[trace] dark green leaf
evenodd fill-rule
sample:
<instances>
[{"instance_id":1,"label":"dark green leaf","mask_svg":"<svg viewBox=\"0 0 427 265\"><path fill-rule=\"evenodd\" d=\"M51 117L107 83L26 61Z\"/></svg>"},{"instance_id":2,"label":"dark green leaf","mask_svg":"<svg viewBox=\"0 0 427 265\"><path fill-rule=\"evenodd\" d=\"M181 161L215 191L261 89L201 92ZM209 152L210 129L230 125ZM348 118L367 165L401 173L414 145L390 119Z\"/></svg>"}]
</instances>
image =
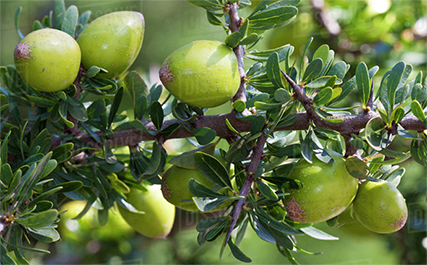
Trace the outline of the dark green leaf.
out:
<instances>
[{"instance_id":1,"label":"dark green leaf","mask_svg":"<svg viewBox=\"0 0 427 265\"><path fill-rule=\"evenodd\" d=\"M116 94L114 98L114 100L111 106L108 118L108 128L111 128L111 124L112 124L115 117L120 106L121 101L123 96L123 87L120 87Z\"/></svg>"},{"instance_id":2,"label":"dark green leaf","mask_svg":"<svg viewBox=\"0 0 427 265\"><path fill-rule=\"evenodd\" d=\"M388 103L387 113L391 113L392 110L395 102L395 99L396 91L402 78L406 65L405 63L401 61L394 66L393 67L390 73L387 84L387 96L389 104Z\"/></svg>"},{"instance_id":3,"label":"dark green leaf","mask_svg":"<svg viewBox=\"0 0 427 265\"><path fill-rule=\"evenodd\" d=\"M205 153L200 152L196 152L194 155L195 162L197 167L200 171L207 179L216 184L223 187L232 187L228 173L226 169L222 163L217 159L213 156Z\"/></svg>"},{"instance_id":4,"label":"dark green leaf","mask_svg":"<svg viewBox=\"0 0 427 265\"><path fill-rule=\"evenodd\" d=\"M282 81L281 68L280 70L279 60L279 56L277 52L273 52L269 57L266 64L266 69L267 75L270 81L278 88L284 87L284 85Z\"/></svg>"},{"instance_id":5,"label":"dark green leaf","mask_svg":"<svg viewBox=\"0 0 427 265\"><path fill-rule=\"evenodd\" d=\"M329 54L329 46L327 44L323 44L316 50L313 56L312 60L314 60L318 58L322 59L323 62L326 62L328 60Z\"/></svg>"},{"instance_id":6,"label":"dark green leaf","mask_svg":"<svg viewBox=\"0 0 427 265\"><path fill-rule=\"evenodd\" d=\"M365 109L369 100L370 93L371 87L371 81L369 77L368 69L365 63L363 62L358 65L358 66L356 70L356 80L357 86L361 99L362 107Z\"/></svg>"},{"instance_id":7,"label":"dark green leaf","mask_svg":"<svg viewBox=\"0 0 427 265\"><path fill-rule=\"evenodd\" d=\"M306 84L305 87L315 89L320 89L328 86L333 87L334 85L338 85L342 83L342 80L338 79L334 76L322 76L320 77L315 79L311 81L309 82L311 83Z\"/></svg>"},{"instance_id":8,"label":"dark green leaf","mask_svg":"<svg viewBox=\"0 0 427 265\"><path fill-rule=\"evenodd\" d=\"M313 103L319 105L325 105L329 103L332 97L333 93L333 92L332 88L328 87L319 91L316 95L313 100Z\"/></svg>"},{"instance_id":9,"label":"dark green leaf","mask_svg":"<svg viewBox=\"0 0 427 265\"><path fill-rule=\"evenodd\" d=\"M329 76L337 76L337 78L342 80L347 72L349 68L349 65L344 62L345 61L340 61L332 66L328 73Z\"/></svg>"},{"instance_id":10,"label":"dark green leaf","mask_svg":"<svg viewBox=\"0 0 427 265\"><path fill-rule=\"evenodd\" d=\"M19 218L15 219L15 221L22 225L32 228L42 228L51 225L56 219L58 215L58 211L54 209L50 209L52 210L49 210L32 215L31 215L27 217Z\"/></svg>"},{"instance_id":11,"label":"dark green leaf","mask_svg":"<svg viewBox=\"0 0 427 265\"><path fill-rule=\"evenodd\" d=\"M202 127L204 128L197 128L192 130L191 132L193 133L197 140L199 144L204 145L208 144L215 139L216 135L216 131L207 127Z\"/></svg>"},{"instance_id":12,"label":"dark green leaf","mask_svg":"<svg viewBox=\"0 0 427 265\"><path fill-rule=\"evenodd\" d=\"M384 147L384 142L385 126L381 117L375 117L370 120L366 125L365 130L365 136L368 143L374 150L379 151Z\"/></svg>"},{"instance_id":13,"label":"dark green leaf","mask_svg":"<svg viewBox=\"0 0 427 265\"><path fill-rule=\"evenodd\" d=\"M211 217L205 218L199 221L199 222L197 225L196 230L199 232L203 232L215 225L227 219L231 219L229 217L225 216L223 217Z\"/></svg>"},{"instance_id":14,"label":"dark green leaf","mask_svg":"<svg viewBox=\"0 0 427 265\"><path fill-rule=\"evenodd\" d=\"M221 197L194 197L192 198L198 209L203 212L207 212L212 210L223 204L227 201L227 197L223 196Z\"/></svg>"},{"instance_id":15,"label":"dark green leaf","mask_svg":"<svg viewBox=\"0 0 427 265\"><path fill-rule=\"evenodd\" d=\"M224 26L225 24L220 21L211 11L207 10L206 13L207 11L207 18L210 24L218 26Z\"/></svg>"},{"instance_id":16,"label":"dark green leaf","mask_svg":"<svg viewBox=\"0 0 427 265\"><path fill-rule=\"evenodd\" d=\"M172 134L179 128L181 124L179 123L175 123L168 125L168 126L160 131L160 134L166 137L170 136Z\"/></svg>"},{"instance_id":17,"label":"dark green leaf","mask_svg":"<svg viewBox=\"0 0 427 265\"><path fill-rule=\"evenodd\" d=\"M183 153L177 156L176 156L169 160L169 163L183 168L192 169L197 169L196 162L194 155L195 153L200 151L201 152L211 155L213 155L215 150L215 144L209 144L211 145L204 146L198 149Z\"/></svg>"},{"instance_id":18,"label":"dark green leaf","mask_svg":"<svg viewBox=\"0 0 427 265\"><path fill-rule=\"evenodd\" d=\"M29 228L28 230L33 237L39 241L43 242L44 243L50 243L58 241L60 238L60 236L58 232L53 228L43 228L35 229Z\"/></svg>"},{"instance_id":19,"label":"dark green leaf","mask_svg":"<svg viewBox=\"0 0 427 265\"><path fill-rule=\"evenodd\" d=\"M251 134L254 135L262 131L265 125L265 118L262 116L257 116L252 120L251 127Z\"/></svg>"},{"instance_id":20,"label":"dark green leaf","mask_svg":"<svg viewBox=\"0 0 427 265\"><path fill-rule=\"evenodd\" d=\"M254 43L259 39L259 35L255 33L251 33L251 34L247 36L248 37L242 39L239 44L240 45L248 45Z\"/></svg>"},{"instance_id":21,"label":"dark green leaf","mask_svg":"<svg viewBox=\"0 0 427 265\"><path fill-rule=\"evenodd\" d=\"M291 97L288 91L282 88L280 88L275 91L274 96L275 100L279 102L285 102L289 101Z\"/></svg>"},{"instance_id":22,"label":"dark green leaf","mask_svg":"<svg viewBox=\"0 0 427 265\"><path fill-rule=\"evenodd\" d=\"M153 146L153 150L149 165L146 171L146 172L143 173L143 176L151 175L155 173L157 171L161 164L161 149L158 143L154 141Z\"/></svg>"},{"instance_id":23,"label":"dark green leaf","mask_svg":"<svg viewBox=\"0 0 427 265\"><path fill-rule=\"evenodd\" d=\"M263 196L267 199L272 201L276 201L278 200L278 196L277 195L271 187L262 181L260 180L262 179L257 179L257 185L259 190Z\"/></svg>"},{"instance_id":24,"label":"dark green leaf","mask_svg":"<svg viewBox=\"0 0 427 265\"><path fill-rule=\"evenodd\" d=\"M117 158L116 157L113 153L107 142L104 142L103 144L103 148L102 148L105 160L108 164L115 164L117 162Z\"/></svg>"},{"instance_id":25,"label":"dark green leaf","mask_svg":"<svg viewBox=\"0 0 427 265\"><path fill-rule=\"evenodd\" d=\"M346 159L345 164L347 170L350 174L352 176L359 179L368 179L370 176L370 171L368 167L363 161L358 158L354 156L351 156Z\"/></svg>"},{"instance_id":26,"label":"dark green leaf","mask_svg":"<svg viewBox=\"0 0 427 265\"><path fill-rule=\"evenodd\" d=\"M6 248L3 244L3 242L1 242L0 245L0 254L1 252L0 259L0 263L3 264L12 265L16 265L16 263L8 254L8 252Z\"/></svg>"},{"instance_id":27,"label":"dark green leaf","mask_svg":"<svg viewBox=\"0 0 427 265\"><path fill-rule=\"evenodd\" d=\"M253 261L248 257L233 243L231 239L228 242L228 244L232 253L235 258L243 262L249 263Z\"/></svg>"},{"instance_id":28,"label":"dark green leaf","mask_svg":"<svg viewBox=\"0 0 427 265\"><path fill-rule=\"evenodd\" d=\"M20 30L19 27L19 18L22 10L22 6L18 7L15 13L15 29L17 32L20 38L23 39L24 37L24 36Z\"/></svg>"},{"instance_id":29,"label":"dark green leaf","mask_svg":"<svg viewBox=\"0 0 427 265\"><path fill-rule=\"evenodd\" d=\"M294 52L294 47L288 44L274 49L268 50L263 51L259 52L255 50L250 52L245 55L245 57L252 60L257 61L263 62L268 60L269 56L275 52L277 52L279 56L279 60L280 62L284 60L290 55Z\"/></svg>"},{"instance_id":30,"label":"dark green leaf","mask_svg":"<svg viewBox=\"0 0 427 265\"><path fill-rule=\"evenodd\" d=\"M317 77L320 73L322 69L323 65L323 63L322 59L319 58L314 60L310 63L309 63L304 73L304 76L302 80L304 82L308 82L313 79Z\"/></svg>"},{"instance_id":31,"label":"dark green leaf","mask_svg":"<svg viewBox=\"0 0 427 265\"><path fill-rule=\"evenodd\" d=\"M73 38L75 37L75 31L78 19L79 16L77 7L73 5L71 6L69 6L67 10L65 12L64 18L63 18L61 26L61 30L67 33Z\"/></svg>"},{"instance_id":32,"label":"dark green leaf","mask_svg":"<svg viewBox=\"0 0 427 265\"><path fill-rule=\"evenodd\" d=\"M246 148L246 139L244 138L239 138L238 140L231 145L225 157L226 160L230 162L237 162L246 159L250 152L251 151Z\"/></svg>"},{"instance_id":33,"label":"dark green leaf","mask_svg":"<svg viewBox=\"0 0 427 265\"><path fill-rule=\"evenodd\" d=\"M0 150L0 166L4 165L4 164L8 163L8 154L9 136L11 135L11 131L9 131L6 135L4 139L1 141Z\"/></svg>"},{"instance_id":34,"label":"dark green leaf","mask_svg":"<svg viewBox=\"0 0 427 265\"><path fill-rule=\"evenodd\" d=\"M216 198L225 197L224 195L217 193L208 188L201 184L196 180L194 179L190 179L189 184L189 188L190 192L194 194L197 197L203 198L205 197L212 198Z\"/></svg>"},{"instance_id":35,"label":"dark green leaf","mask_svg":"<svg viewBox=\"0 0 427 265\"><path fill-rule=\"evenodd\" d=\"M71 103L68 106L68 110L71 116L73 116L76 120L84 122L88 120L88 116L86 110L86 109L80 100L78 100L72 97L68 97L68 101Z\"/></svg>"},{"instance_id":36,"label":"dark green leaf","mask_svg":"<svg viewBox=\"0 0 427 265\"><path fill-rule=\"evenodd\" d=\"M150 109L150 116L153 123L156 127L158 131L160 131L162 127L163 123L164 115L162 107L160 103L156 101L152 103Z\"/></svg>"},{"instance_id":37,"label":"dark green leaf","mask_svg":"<svg viewBox=\"0 0 427 265\"><path fill-rule=\"evenodd\" d=\"M243 35L238 31L236 31L227 36L227 38L225 40L225 44L230 47L233 48L237 46L242 38L243 38Z\"/></svg>"},{"instance_id":38,"label":"dark green leaf","mask_svg":"<svg viewBox=\"0 0 427 265\"><path fill-rule=\"evenodd\" d=\"M187 0L191 3L195 5L203 8L207 10L222 10L222 4L221 4L216 0Z\"/></svg>"},{"instance_id":39,"label":"dark green leaf","mask_svg":"<svg viewBox=\"0 0 427 265\"><path fill-rule=\"evenodd\" d=\"M257 12L249 17L250 21L250 28L260 30L265 30L285 25L293 20L298 12L298 9L292 6L271 5L264 9Z\"/></svg>"},{"instance_id":40,"label":"dark green leaf","mask_svg":"<svg viewBox=\"0 0 427 265\"><path fill-rule=\"evenodd\" d=\"M71 150L73 149L74 145L73 143L66 143L59 146L52 150L53 151L52 155L52 159L58 160L56 161L59 163L61 163L67 160L71 157Z\"/></svg>"}]
</instances>

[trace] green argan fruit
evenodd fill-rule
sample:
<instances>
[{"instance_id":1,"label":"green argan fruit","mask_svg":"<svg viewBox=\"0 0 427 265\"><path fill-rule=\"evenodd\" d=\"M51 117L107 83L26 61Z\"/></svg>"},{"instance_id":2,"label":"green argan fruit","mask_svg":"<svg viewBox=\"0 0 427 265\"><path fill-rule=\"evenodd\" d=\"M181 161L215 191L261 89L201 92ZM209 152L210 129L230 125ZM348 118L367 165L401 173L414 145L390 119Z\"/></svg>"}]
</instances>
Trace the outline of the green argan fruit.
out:
<instances>
[{"instance_id":1,"label":"green argan fruit","mask_svg":"<svg viewBox=\"0 0 427 265\"><path fill-rule=\"evenodd\" d=\"M119 206L119 211L127 223L138 232L146 237L155 238L165 238L170 232L174 223L175 211L175 207L164 199L159 185L146 186L148 191L143 191L132 187L127 195L127 201L131 204L138 210L145 213L137 213L131 212Z\"/></svg>"},{"instance_id":2,"label":"green argan fruit","mask_svg":"<svg viewBox=\"0 0 427 265\"><path fill-rule=\"evenodd\" d=\"M392 184L386 181L381 180L377 182L371 181L366 181L360 185L356 198L353 203L354 214L359 222L368 229L377 233L390 233L398 231L405 225L407 218L407 207L404 198L396 187Z\"/></svg>"},{"instance_id":3,"label":"green argan fruit","mask_svg":"<svg viewBox=\"0 0 427 265\"><path fill-rule=\"evenodd\" d=\"M334 164L326 164L314 157L312 165L303 159L295 164L288 177L300 181L303 186L299 189L288 190L291 194L285 197L285 208L290 218L295 221L305 223L315 223L325 221L338 215L344 211L351 203L356 195L358 187L358 179L354 178L347 172L344 159L337 153L332 151L327 151L334 159Z\"/></svg>"},{"instance_id":4,"label":"green argan fruit","mask_svg":"<svg viewBox=\"0 0 427 265\"><path fill-rule=\"evenodd\" d=\"M203 185L209 188L213 188L215 184L211 182L197 169L188 169L180 167L174 165L165 172L162 177L162 192L165 199L177 207L189 211L200 211L191 198L195 196L189 191L189 182L192 178L196 180Z\"/></svg>"},{"instance_id":5,"label":"green argan fruit","mask_svg":"<svg viewBox=\"0 0 427 265\"><path fill-rule=\"evenodd\" d=\"M96 76L107 78L113 78L118 76L128 69L135 60L138 55L142 45L145 28L144 16L140 12L125 11L120 12L115 12L99 17L86 26L76 40L80 46L82 53L82 62L86 69L88 69L93 66L97 66L106 69L109 73L101 73Z\"/></svg>"},{"instance_id":6,"label":"green argan fruit","mask_svg":"<svg viewBox=\"0 0 427 265\"><path fill-rule=\"evenodd\" d=\"M168 89L171 94L184 103L201 108L216 107L226 102L232 98L238 90L240 83L237 60L233 50L221 42L204 40L193 42L173 52L165 61L160 70L160 78L164 86Z\"/></svg>"},{"instance_id":7,"label":"green argan fruit","mask_svg":"<svg viewBox=\"0 0 427 265\"><path fill-rule=\"evenodd\" d=\"M81 59L81 52L78 44L71 36L64 32L54 29L41 29L32 32L22 39L20 43L15 47L14 54L15 65L19 74L28 85L40 91L47 92L54 92L62 90L71 85L78 75Z\"/></svg>"}]
</instances>

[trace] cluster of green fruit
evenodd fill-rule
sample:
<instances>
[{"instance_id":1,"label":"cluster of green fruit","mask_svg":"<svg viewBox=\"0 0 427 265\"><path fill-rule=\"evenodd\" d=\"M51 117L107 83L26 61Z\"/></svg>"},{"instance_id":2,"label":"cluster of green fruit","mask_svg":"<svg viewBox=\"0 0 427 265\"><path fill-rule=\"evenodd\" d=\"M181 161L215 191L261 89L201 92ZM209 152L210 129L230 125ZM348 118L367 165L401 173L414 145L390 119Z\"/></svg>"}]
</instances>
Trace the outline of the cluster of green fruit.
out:
<instances>
[{"instance_id":1,"label":"cluster of green fruit","mask_svg":"<svg viewBox=\"0 0 427 265\"><path fill-rule=\"evenodd\" d=\"M303 184L300 189L291 190L290 195L285 197L285 207L288 214L291 219L297 222L308 223L315 223L325 221L337 217L352 205L352 213L361 224L366 228L377 233L390 233L395 232L402 228L405 224L407 219L407 207L404 198L395 186L391 183L383 180L373 181L365 181L359 185L358 180L350 175L346 168L344 159L339 154L332 151L328 151L334 159L334 164L326 164L314 157L312 165L303 159L302 159L294 166L288 177L299 181Z\"/></svg>"},{"instance_id":2,"label":"cluster of green fruit","mask_svg":"<svg viewBox=\"0 0 427 265\"><path fill-rule=\"evenodd\" d=\"M78 75L81 63L87 69L95 65L104 69L107 73L101 73L99 77L113 78L118 76L128 69L135 60L141 48L143 40L145 27L143 15L137 12L124 11L107 14L96 19L83 29L76 40L65 32L59 30L47 28L34 31L27 35L15 48L14 55L16 68L24 81L32 87L40 91L49 92L55 92L65 89L72 84Z\"/></svg>"}]
</instances>

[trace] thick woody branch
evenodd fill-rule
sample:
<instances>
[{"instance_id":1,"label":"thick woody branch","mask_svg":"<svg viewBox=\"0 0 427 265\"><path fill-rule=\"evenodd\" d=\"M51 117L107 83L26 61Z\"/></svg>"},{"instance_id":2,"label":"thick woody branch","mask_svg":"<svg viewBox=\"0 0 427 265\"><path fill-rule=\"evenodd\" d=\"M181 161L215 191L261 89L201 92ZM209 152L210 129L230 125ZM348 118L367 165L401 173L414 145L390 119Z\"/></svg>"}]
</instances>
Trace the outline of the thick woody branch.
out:
<instances>
[{"instance_id":1,"label":"thick woody branch","mask_svg":"<svg viewBox=\"0 0 427 265\"><path fill-rule=\"evenodd\" d=\"M194 135L182 126L187 126L194 128L200 128L207 127L216 131L218 137L227 139L236 135L227 128L225 120L228 119L234 128L240 132L249 132L251 127L251 123L237 119L232 112L228 114L201 116L193 125L176 119L164 121L163 128L175 123L180 123L181 127L168 137L165 137L165 140L171 139L192 137ZM325 121L321 119L315 123L317 126L334 130L343 135L357 134L360 130L364 128L369 120L375 117L381 117L377 112L370 112L365 114L351 115L337 115L328 117L334 119L342 118L344 120L340 123L333 123ZM110 147L134 145L142 141L151 141L156 140L156 136L134 129L115 131L113 138L106 139ZM281 128L276 128L275 131L296 130L307 130L309 125L309 119L306 113L290 114L296 116L296 122L292 125ZM414 116L406 116L400 123L404 129L408 130L421 131L425 130L421 121ZM97 143L90 135L84 134L76 138L96 148L102 148L101 144ZM154 124L150 122L145 125L149 131L157 132ZM96 132L99 137L103 136L103 132Z\"/></svg>"}]
</instances>

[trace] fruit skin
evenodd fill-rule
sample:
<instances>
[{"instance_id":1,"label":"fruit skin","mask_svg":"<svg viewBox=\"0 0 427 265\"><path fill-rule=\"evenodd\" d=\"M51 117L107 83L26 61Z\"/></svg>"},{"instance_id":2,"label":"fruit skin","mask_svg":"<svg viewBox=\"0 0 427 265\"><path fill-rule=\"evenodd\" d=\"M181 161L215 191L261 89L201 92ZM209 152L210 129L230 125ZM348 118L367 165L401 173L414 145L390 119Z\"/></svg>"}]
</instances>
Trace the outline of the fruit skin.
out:
<instances>
[{"instance_id":1,"label":"fruit skin","mask_svg":"<svg viewBox=\"0 0 427 265\"><path fill-rule=\"evenodd\" d=\"M117 211L109 210L107 225L100 226L98 221L97 210L92 206L87 213L77 220L72 219L79 215L85 207L87 202L85 201L71 201L64 204L60 207L60 211L67 211L61 215L59 225L59 230L61 237L76 244L82 244L86 245L89 241L96 239L106 241L117 241L118 239L130 237L134 234L134 230L130 227Z\"/></svg>"},{"instance_id":2,"label":"fruit skin","mask_svg":"<svg viewBox=\"0 0 427 265\"><path fill-rule=\"evenodd\" d=\"M87 70L92 66L97 66L106 69L109 73L99 73L96 77L109 78L113 78L118 76L128 69L136 59L142 46L145 29L145 23L143 15L139 12L127 11L120 11L107 14L96 19L86 26L76 40L80 46L82 53L82 62Z\"/></svg>"},{"instance_id":3,"label":"fruit skin","mask_svg":"<svg viewBox=\"0 0 427 265\"><path fill-rule=\"evenodd\" d=\"M377 182L371 181L366 181L361 184L353 205L354 214L359 222L368 229L377 233L391 233L400 230L406 223L408 213L406 204L404 198L396 187L392 184L383 180Z\"/></svg>"},{"instance_id":4,"label":"fruit skin","mask_svg":"<svg viewBox=\"0 0 427 265\"><path fill-rule=\"evenodd\" d=\"M127 195L127 201L131 204L138 210L144 212L144 214L131 212L119 206L119 210L122 216L129 225L142 235L152 238L165 238L170 232L174 223L175 211L175 207L164 199L159 185L146 185L147 191L143 191L136 188L131 188L129 193Z\"/></svg>"},{"instance_id":5,"label":"fruit skin","mask_svg":"<svg viewBox=\"0 0 427 265\"><path fill-rule=\"evenodd\" d=\"M344 159L337 152L327 150L334 160L334 164L326 164L314 157L312 165L303 159L295 164L288 177L299 181L304 185L299 189L288 190L291 194L285 197L285 208L290 218L295 221L303 223L315 223L325 221L338 215L344 211L352 202L356 195L358 187L358 179L354 178L347 172Z\"/></svg>"},{"instance_id":6,"label":"fruit skin","mask_svg":"<svg viewBox=\"0 0 427 265\"><path fill-rule=\"evenodd\" d=\"M64 32L59 30L46 28L34 31L28 34L15 48L14 53L15 66L19 74L28 85L40 91L47 92L56 92L64 89L71 85L78 75L81 59L81 52L78 44L71 36Z\"/></svg>"},{"instance_id":7,"label":"fruit skin","mask_svg":"<svg viewBox=\"0 0 427 265\"><path fill-rule=\"evenodd\" d=\"M226 102L232 98L238 90L240 83L237 60L235 55L231 48L220 42L216 41L211 41L204 40L193 42L173 52L164 62L160 70L160 78L164 86L168 89L171 94L184 103L197 107L204 108L216 107Z\"/></svg>"},{"instance_id":8,"label":"fruit skin","mask_svg":"<svg viewBox=\"0 0 427 265\"><path fill-rule=\"evenodd\" d=\"M215 184L211 182L206 178L205 178L199 170L195 169L188 169L180 167L174 165L165 172L162 177L162 192L165 199L177 207L184 210L189 211L199 211L196 205L191 198L195 196L189 191L189 182L192 178L196 180L203 185L209 188L213 188Z\"/></svg>"}]
</instances>

